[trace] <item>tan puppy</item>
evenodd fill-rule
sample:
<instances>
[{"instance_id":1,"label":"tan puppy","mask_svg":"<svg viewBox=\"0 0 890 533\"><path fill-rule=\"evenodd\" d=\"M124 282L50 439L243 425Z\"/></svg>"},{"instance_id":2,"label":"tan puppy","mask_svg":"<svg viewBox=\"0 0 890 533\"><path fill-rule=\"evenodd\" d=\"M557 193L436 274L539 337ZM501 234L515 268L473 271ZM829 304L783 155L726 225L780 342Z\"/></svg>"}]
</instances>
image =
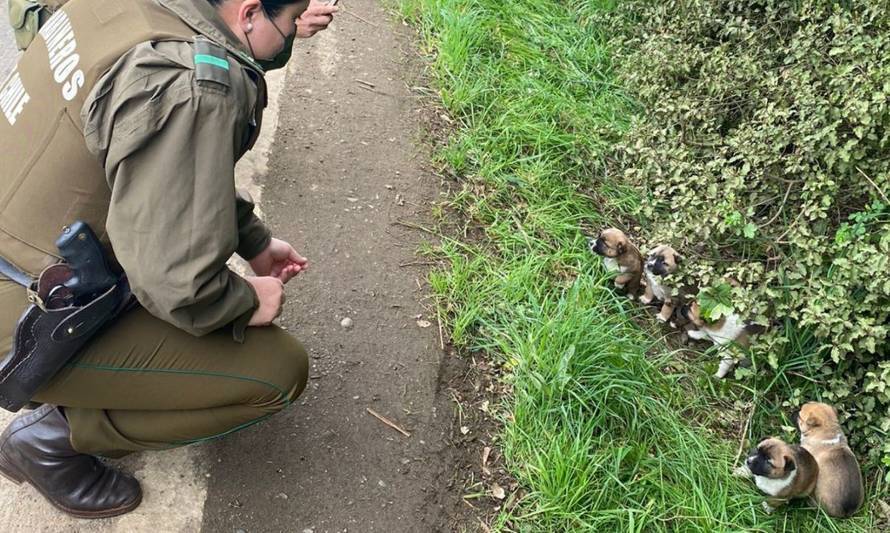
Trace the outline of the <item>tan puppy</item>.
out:
<instances>
[{"instance_id":1,"label":"tan puppy","mask_svg":"<svg viewBox=\"0 0 890 533\"><path fill-rule=\"evenodd\" d=\"M661 245L649 251L644 267L644 274L646 281L646 287L644 295L640 299L641 303L648 304L654 301L662 302L662 307L656 318L663 322L670 320L674 306L671 289L663 284L662 278L676 271L682 257L671 247L666 245Z\"/></svg>"},{"instance_id":2,"label":"tan puppy","mask_svg":"<svg viewBox=\"0 0 890 533\"><path fill-rule=\"evenodd\" d=\"M689 337L696 340L709 340L718 345L723 346L734 344L744 347L748 347L750 343L750 333L759 328L755 325L745 323L736 313L731 313L712 323L708 323L701 317L700 308L697 301L693 300L681 308L679 313L682 318L689 321L693 328L686 331ZM726 355L722 359L715 377L723 379L735 366L737 360L727 351L723 351Z\"/></svg>"},{"instance_id":3,"label":"tan puppy","mask_svg":"<svg viewBox=\"0 0 890 533\"><path fill-rule=\"evenodd\" d=\"M819 471L817 463L811 454L801 446L788 444L777 438L766 438L748 456L744 465L735 472L748 478L753 478L757 487L770 497L762 503L764 509L768 514L791 499L809 497L815 488Z\"/></svg>"},{"instance_id":4,"label":"tan puppy","mask_svg":"<svg viewBox=\"0 0 890 533\"><path fill-rule=\"evenodd\" d=\"M860 468L855 456L849 447L839 424L837 414L833 407L824 403L810 402L802 406L798 414L794 417L801 434L801 446L811 453L819 466L819 475L814 494L815 501L828 515L835 517L848 517L854 514L862 505L864 498L864 488Z\"/></svg>"},{"instance_id":5,"label":"tan puppy","mask_svg":"<svg viewBox=\"0 0 890 533\"><path fill-rule=\"evenodd\" d=\"M629 299L634 299L639 291L643 268L642 256L637 248L620 229L609 228L602 231L596 239L590 238L588 242L591 251L603 257L606 268L610 271L618 271L619 275L615 278L614 283L617 288L624 288Z\"/></svg>"}]
</instances>

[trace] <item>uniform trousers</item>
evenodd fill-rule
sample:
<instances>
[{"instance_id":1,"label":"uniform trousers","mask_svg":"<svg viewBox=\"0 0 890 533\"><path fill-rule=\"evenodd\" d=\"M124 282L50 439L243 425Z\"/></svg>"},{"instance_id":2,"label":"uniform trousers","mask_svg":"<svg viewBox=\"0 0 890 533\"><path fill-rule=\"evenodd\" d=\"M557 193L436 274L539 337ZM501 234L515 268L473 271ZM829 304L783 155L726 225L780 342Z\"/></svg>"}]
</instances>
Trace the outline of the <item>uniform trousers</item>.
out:
<instances>
[{"instance_id":1,"label":"uniform trousers","mask_svg":"<svg viewBox=\"0 0 890 533\"><path fill-rule=\"evenodd\" d=\"M300 342L278 326L248 327L244 343L234 342L230 328L223 328L201 337L196 337L154 316L138 306L124 314L95 337L35 396L34 401L62 406L70 424L72 445L78 452L117 458L133 451L164 449L214 439L247 427L280 411L296 399L305 388L308 374L308 357ZM10 350L15 324L27 304L25 288L11 281L0 278L0 358Z\"/></svg>"}]
</instances>

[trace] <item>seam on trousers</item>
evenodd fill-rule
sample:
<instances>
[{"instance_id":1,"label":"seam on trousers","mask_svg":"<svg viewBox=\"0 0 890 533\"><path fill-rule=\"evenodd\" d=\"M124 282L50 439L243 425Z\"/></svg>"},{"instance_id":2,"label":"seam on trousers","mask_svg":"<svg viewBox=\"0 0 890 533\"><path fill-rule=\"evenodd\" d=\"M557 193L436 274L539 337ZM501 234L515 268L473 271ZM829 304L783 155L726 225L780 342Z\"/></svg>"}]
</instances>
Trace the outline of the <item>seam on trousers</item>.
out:
<instances>
[{"instance_id":1,"label":"seam on trousers","mask_svg":"<svg viewBox=\"0 0 890 533\"><path fill-rule=\"evenodd\" d=\"M195 439L183 441L172 441L170 444L177 446L188 445L221 438L227 435L244 429L250 426L260 422L276 413L269 413L258 418L247 422L221 433ZM285 405L285 408L292 403L288 400Z\"/></svg>"},{"instance_id":2,"label":"seam on trousers","mask_svg":"<svg viewBox=\"0 0 890 533\"><path fill-rule=\"evenodd\" d=\"M281 397L285 399L285 408L292 403L287 394L274 384L259 379L229 374L205 371L194 371L171 369L134 368L109 366L75 362L65 365L71 367L105 371L138 373L138 372L179 374L229 378L239 380L259 383L267 386L278 392ZM271 416L276 413L269 413L258 418L239 425L224 432L205 437L183 441L173 441L168 443L173 447L198 443L223 437L231 433L239 431L259 422Z\"/></svg>"}]
</instances>

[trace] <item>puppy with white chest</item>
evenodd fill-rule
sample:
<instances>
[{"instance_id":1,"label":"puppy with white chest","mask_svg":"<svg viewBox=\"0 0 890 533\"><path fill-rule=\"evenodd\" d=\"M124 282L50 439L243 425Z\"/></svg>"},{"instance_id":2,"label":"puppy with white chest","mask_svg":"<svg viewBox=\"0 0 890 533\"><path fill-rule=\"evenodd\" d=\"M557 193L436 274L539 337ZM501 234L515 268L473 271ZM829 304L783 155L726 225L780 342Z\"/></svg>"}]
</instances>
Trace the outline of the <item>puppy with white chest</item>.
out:
<instances>
[{"instance_id":1,"label":"puppy with white chest","mask_svg":"<svg viewBox=\"0 0 890 533\"><path fill-rule=\"evenodd\" d=\"M780 439L771 437L764 440L749 454L744 465L735 472L748 478L752 478L759 489L770 497L763 503L764 510L769 514L792 499L809 497L815 489L819 473L819 468L813 456L803 447L796 445L789 445Z\"/></svg>"},{"instance_id":2,"label":"puppy with white chest","mask_svg":"<svg viewBox=\"0 0 890 533\"><path fill-rule=\"evenodd\" d=\"M618 271L619 275L615 278L614 283L617 288L623 288L630 299L634 299L639 291L641 281L643 266L642 256L637 248L629 239L624 232L616 228L609 228L602 231L596 239L590 238L588 242L591 251L603 257L604 264L609 271Z\"/></svg>"},{"instance_id":3,"label":"puppy with white chest","mask_svg":"<svg viewBox=\"0 0 890 533\"><path fill-rule=\"evenodd\" d=\"M731 313L711 323L706 322L701 315L701 311L697 301L693 300L680 308L679 315L690 323L691 327L687 332L689 337L696 340L709 340L720 346L727 346L733 344L743 347L748 347L750 343L750 334L756 331L761 327L744 322L738 314ZM735 366L736 361L727 350L714 377L723 379Z\"/></svg>"},{"instance_id":4,"label":"puppy with white chest","mask_svg":"<svg viewBox=\"0 0 890 533\"><path fill-rule=\"evenodd\" d=\"M845 436L841 428L836 411L832 406L823 403L811 402L803 405L794 418L801 433L801 446L811 453L819 467L819 476L814 493L815 502L829 515L835 517L850 517L863 505L864 495L863 479L857 459L849 447Z\"/></svg>"},{"instance_id":5,"label":"puppy with white chest","mask_svg":"<svg viewBox=\"0 0 890 533\"><path fill-rule=\"evenodd\" d=\"M646 287L644 295L640 297L640 303L649 304L654 301L662 302L662 306L656 318L663 322L669 321L673 312L674 306L671 288L664 285L662 278L676 272L682 257L671 247L666 245L660 245L648 252L644 268L644 274L646 281Z\"/></svg>"}]
</instances>

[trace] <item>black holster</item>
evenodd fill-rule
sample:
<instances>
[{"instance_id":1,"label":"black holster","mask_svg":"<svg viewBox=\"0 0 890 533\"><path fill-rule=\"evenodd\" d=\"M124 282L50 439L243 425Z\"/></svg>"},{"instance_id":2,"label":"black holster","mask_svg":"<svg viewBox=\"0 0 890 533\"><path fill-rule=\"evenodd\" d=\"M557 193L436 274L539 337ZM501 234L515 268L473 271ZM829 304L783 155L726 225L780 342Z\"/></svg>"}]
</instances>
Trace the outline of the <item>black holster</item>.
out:
<instances>
[{"instance_id":1,"label":"black holster","mask_svg":"<svg viewBox=\"0 0 890 533\"><path fill-rule=\"evenodd\" d=\"M80 305L71 304L69 299L64 298L64 287L58 282L69 277L66 264L58 264L47 268L28 290L30 304L21 316L16 326L11 350L0 366L0 407L15 412L30 401L34 394L73 358L89 339L126 309L133 300L126 278L122 277L113 285L91 300Z\"/></svg>"}]
</instances>

